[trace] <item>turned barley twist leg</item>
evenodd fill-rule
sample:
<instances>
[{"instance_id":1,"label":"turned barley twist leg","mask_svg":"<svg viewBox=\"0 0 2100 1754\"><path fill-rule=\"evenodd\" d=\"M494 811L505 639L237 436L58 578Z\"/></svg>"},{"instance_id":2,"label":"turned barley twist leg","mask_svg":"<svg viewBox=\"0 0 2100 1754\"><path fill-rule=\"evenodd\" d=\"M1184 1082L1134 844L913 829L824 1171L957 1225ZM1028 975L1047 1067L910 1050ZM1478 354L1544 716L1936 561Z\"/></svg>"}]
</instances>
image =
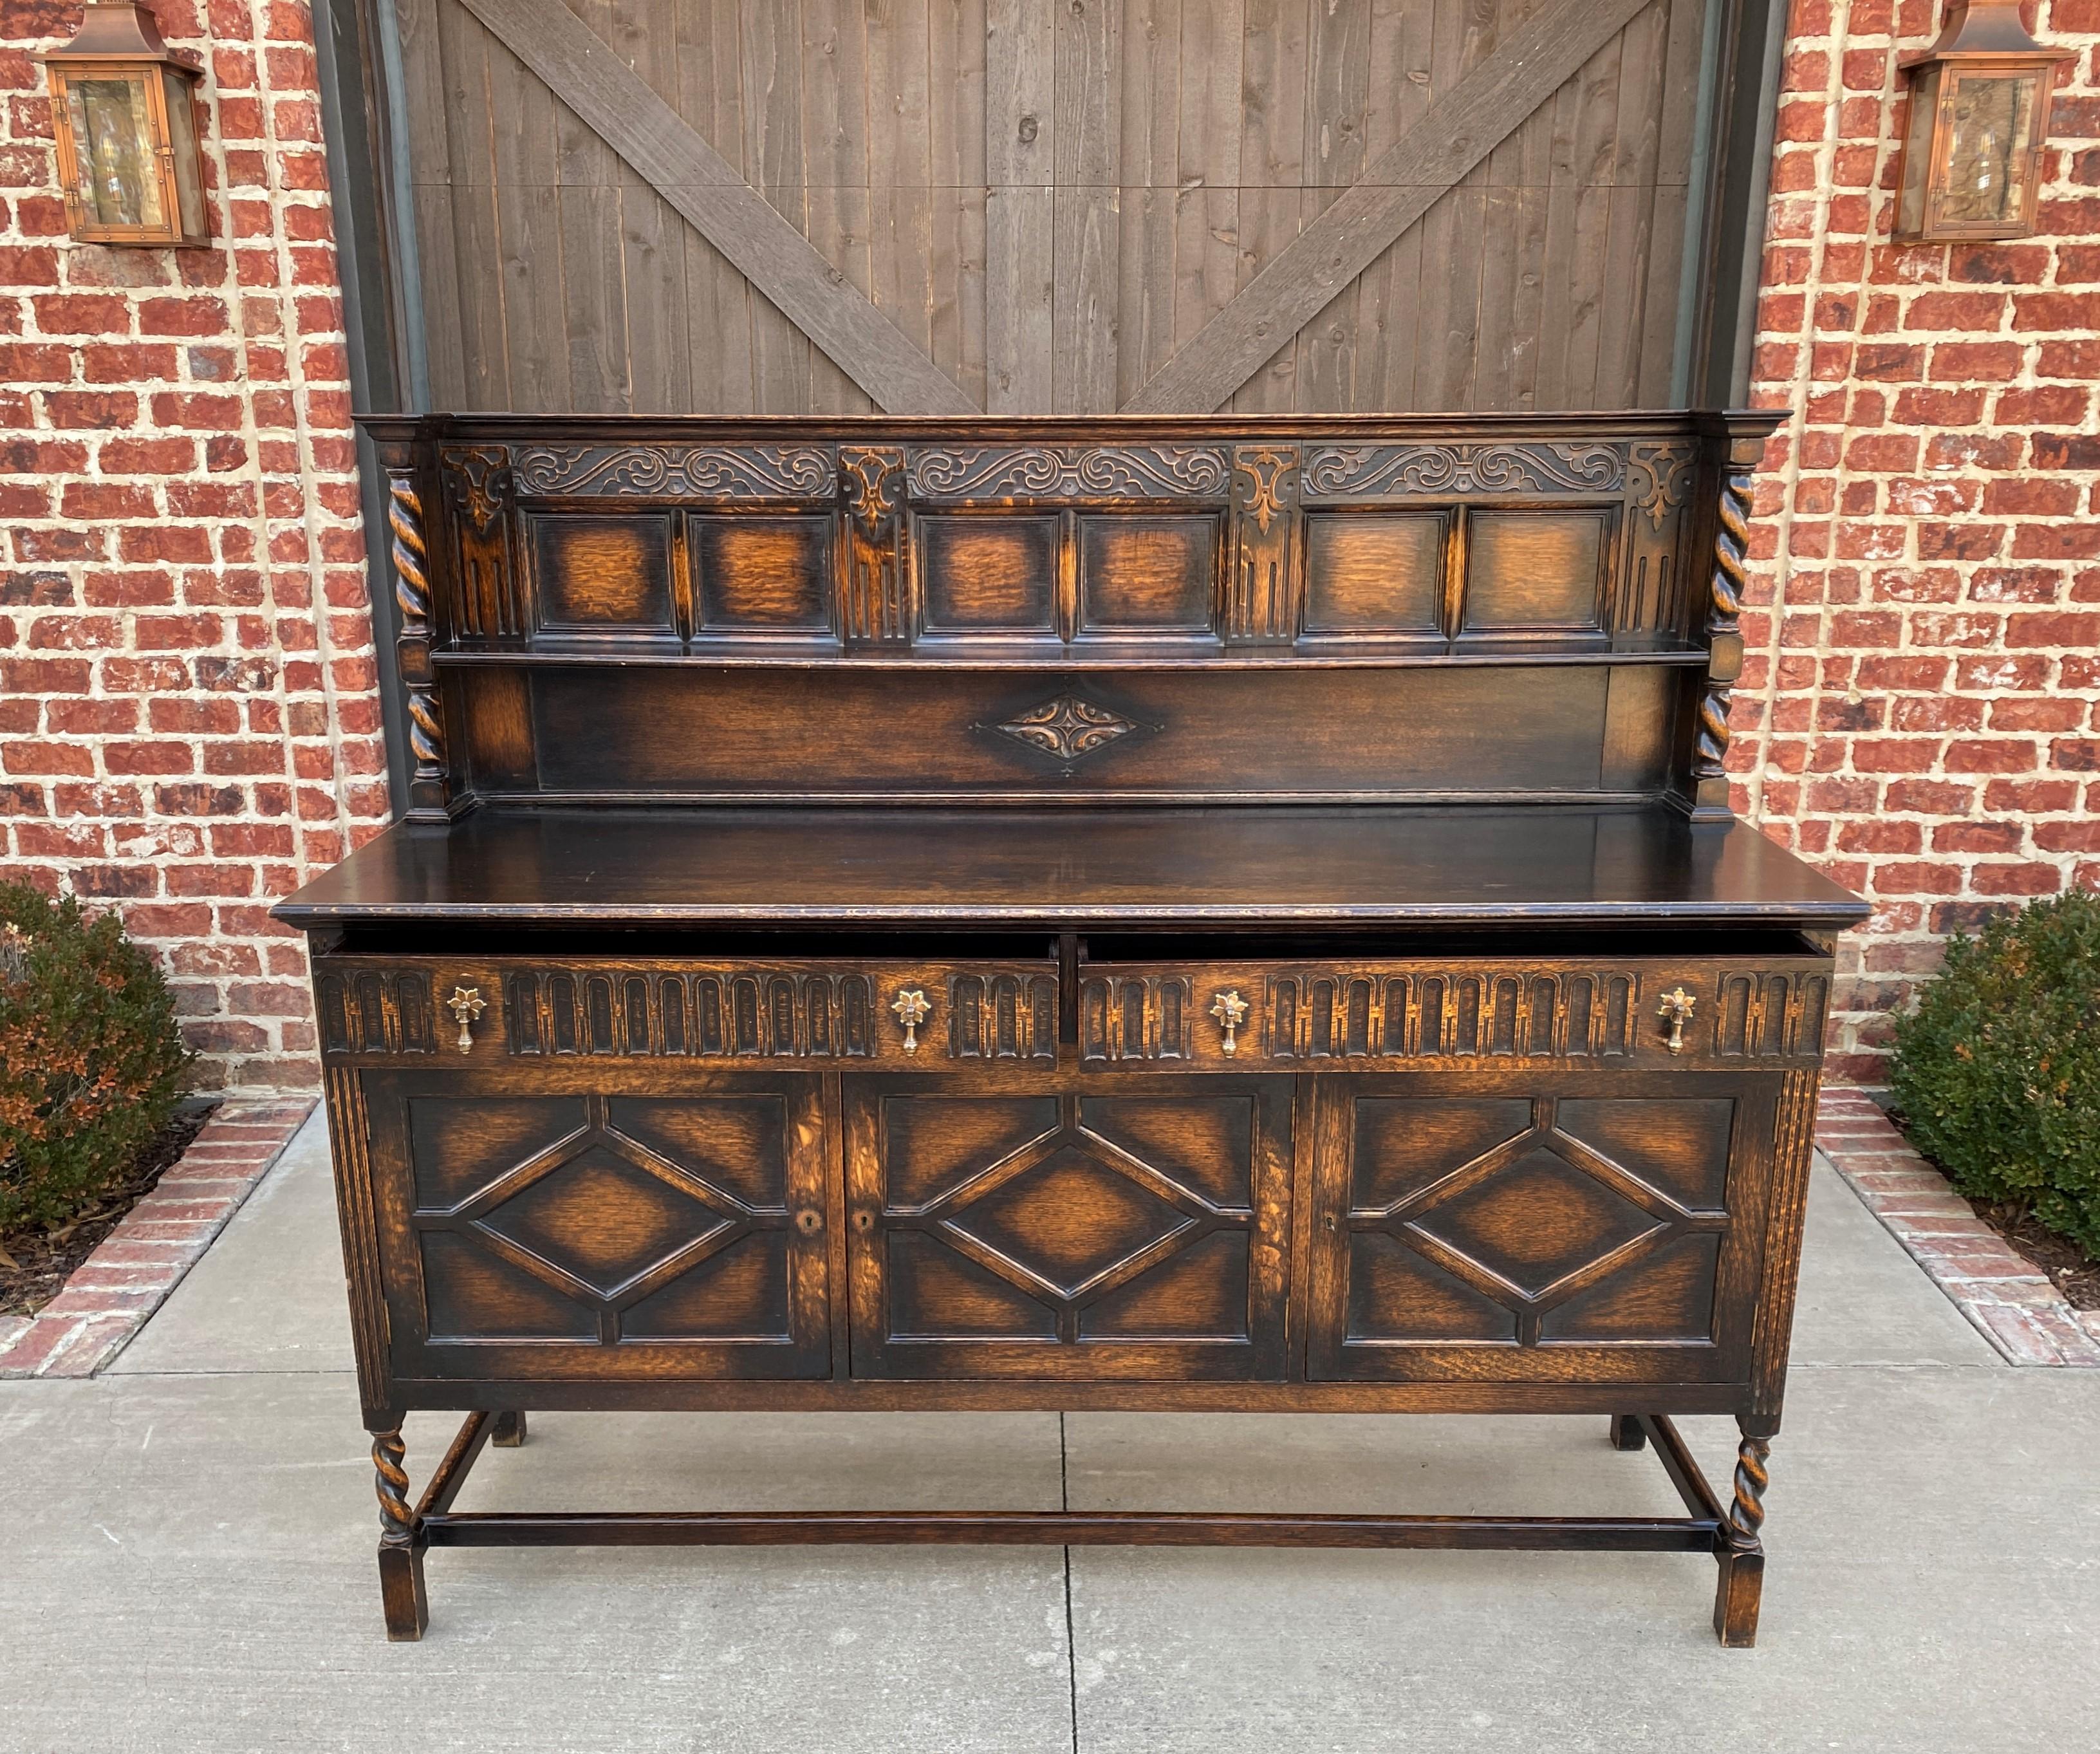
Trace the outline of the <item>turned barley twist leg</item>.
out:
<instances>
[{"instance_id":1,"label":"turned barley twist leg","mask_svg":"<svg viewBox=\"0 0 2100 1754\"><path fill-rule=\"evenodd\" d=\"M1723 1646L1746 1648L1754 1643L1759 1610L1764 1555L1759 1533L1765 1517L1762 1499L1768 1483L1769 1440L1745 1435L1740 1444L1733 1483L1733 1496L1716 1550L1720 1568L1714 1613L1715 1631Z\"/></svg>"},{"instance_id":2,"label":"turned barley twist leg","mask_svg":"<svg viewBox=\"0 0 2100 1754\"><path fill-rule=\"evenodd\" d=\"M378 1554L383 1606L389 1640L411 1642L421 1638L427 1625L427 1606L423 1575L424 1539L408 1496L408 1478L404 1465L405 1445L399 1425L374 1434L372 1451L382 1529Z\"/></svg>"}]
</instances>

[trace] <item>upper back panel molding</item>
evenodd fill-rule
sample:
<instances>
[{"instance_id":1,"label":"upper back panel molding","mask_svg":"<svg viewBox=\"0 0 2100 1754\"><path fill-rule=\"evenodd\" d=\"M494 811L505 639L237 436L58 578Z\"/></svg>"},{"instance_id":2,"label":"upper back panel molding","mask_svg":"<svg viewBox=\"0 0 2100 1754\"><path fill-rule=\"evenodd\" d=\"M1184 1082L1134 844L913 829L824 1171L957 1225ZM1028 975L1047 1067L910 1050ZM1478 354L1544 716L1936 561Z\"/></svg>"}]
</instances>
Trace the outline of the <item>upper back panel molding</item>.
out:
<instances>
[{"instance_id":1,"label":"upper back panel molding","mask_svg":"<svg viewBox=\"0 0 2100 1754\"><path fill-rule=\"evenodd\" d=\"M453 795L445 748L471 697L484 729L494 690L539 713L543 696L514 683L443 684L448 666L692 661L738 665L1188 669L1401 668L1450 663L1645 662L1707 671L1696 736L1675 687L1616 687L1596 731L1627 773L1649 775L1673 740L1682 743L1679 790L1720 780L1736 596L1749 472L1780 416L1681 412L1584 415L1142 419L670 419L476 415L367 419L389 483L395 584L404 614L398 661L415 739L420 796Z\"/></svg>"}]
</instances>

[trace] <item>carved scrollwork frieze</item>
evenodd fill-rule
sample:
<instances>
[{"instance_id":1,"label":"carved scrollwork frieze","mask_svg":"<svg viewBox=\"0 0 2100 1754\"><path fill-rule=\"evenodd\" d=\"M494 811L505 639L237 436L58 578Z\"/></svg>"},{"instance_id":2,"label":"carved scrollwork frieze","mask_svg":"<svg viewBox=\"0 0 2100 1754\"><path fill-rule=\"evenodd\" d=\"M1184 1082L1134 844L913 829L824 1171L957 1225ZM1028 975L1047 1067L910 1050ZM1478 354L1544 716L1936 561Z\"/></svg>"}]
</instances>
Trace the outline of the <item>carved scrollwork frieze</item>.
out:
<instances>
[{"instance_id":1,"label":"carved scrollwork frieze","mask_svg":"<svg viewBox=\"0 0 2100 1754\"><path fill-rule=\"evenodd\" d=\"M512 464L518 491L527 495L624 496L734 501L752 500L815 501L831 497L836 471L831 451L818 446L541 445L517 449Z\"/></svg>"},{"instance_id":2,"label":"carved scrollwork frieze","mask_svg":"<svg viewBox=\"0 0 2100 1754\"><path fill-rule=\"evenodd\" d=\"M1307 494L1325 497L1385 497L1504 492L1614 493L1624 486L1628 462L1624 447L1606 443L1542 442L1524 444L1418 444L1325 447L1308 452L1304 477Z\"/></svg>"},{"instance_id":3,"label":"carved scrollwork frieze","mask_svg":"<svg viewBox=\"0 0 2100 1754\"><path fill-rule=\"evenodd\" d=\"M1098 496L1176 500L1215 500L1225 496L1230 478L1227 453L1218 447L1166 444L1092 448L1026 446L913 448L908 462L911 490L915 497L942 501L983 499L1065 500Z\"/></svg>"}]
</instances>

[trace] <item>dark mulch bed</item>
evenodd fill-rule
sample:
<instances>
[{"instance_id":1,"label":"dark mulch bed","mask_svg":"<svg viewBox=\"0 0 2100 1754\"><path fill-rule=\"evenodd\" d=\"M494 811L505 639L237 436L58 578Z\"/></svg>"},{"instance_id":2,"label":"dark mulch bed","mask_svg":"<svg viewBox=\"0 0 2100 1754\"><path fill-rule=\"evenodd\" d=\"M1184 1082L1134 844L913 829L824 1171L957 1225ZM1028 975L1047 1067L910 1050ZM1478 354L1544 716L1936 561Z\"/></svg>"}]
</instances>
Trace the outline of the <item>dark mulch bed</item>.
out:
<instances>
[{"instance_id":1,"label":"dark mulch bed","mask_svg":"<svg viewBox=\"0 0 2100 1754\"><path fill-rule=\"evenodd\" d=\"M2082 1310L2100 1310L2100 1262L2077 1244L2039 1224L2023 1208L2015 1204L1997 1204L1972 1199L1968 1202L1980 1217L2024 1257L2051 1278L2071 1306Z\"/></svg>"},{"instance_id":2,"label":"dark mulch bed","mask_svg":"<svg viewBox=\"0 0 2100 1754\"><path fill-rule=\"evenodd\" d=\"M0 1316L33 1314L58 1295L68 1277L180 1157L218 1105L214 1102L181 1108L163 1131L147 1146L130 1174L117 1186L104 1192L89 1209L55 1229L23 1230L0 1236Z\"/></svg>"}]
</instances>

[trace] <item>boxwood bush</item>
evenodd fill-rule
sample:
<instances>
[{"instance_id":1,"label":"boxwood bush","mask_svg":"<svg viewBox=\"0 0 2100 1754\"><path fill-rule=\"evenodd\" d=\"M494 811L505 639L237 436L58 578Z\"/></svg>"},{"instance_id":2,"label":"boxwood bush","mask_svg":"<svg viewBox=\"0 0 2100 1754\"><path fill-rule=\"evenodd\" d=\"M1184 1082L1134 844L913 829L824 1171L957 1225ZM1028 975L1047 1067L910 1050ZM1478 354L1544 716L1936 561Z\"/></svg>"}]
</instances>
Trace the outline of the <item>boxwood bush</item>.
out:
<instances>
[{"instance_id":1,"label":"boxwood bush","mask_svg":"<svg viewBox=\"0 0 2100 1754\"><path fill-rule=\"evenodd\" d=\"M89 917L71 897L55 902L25 886L0 884L0 1233L63 1222L121 1179L144 1147L168 1123L187 1083L190 1055L180 1039L171 994L153 961L129 940L114 913Z\"/></svg>"},{"instance_id":2,"label":"boxwood bush","mask_svg":"<svg viewBox=\"0 0 2100 1754\"><path fill-rule=\"evenodd\" d=\"M2025 1208L2042 1224L2100 1255L2100 896L2075 888L1992 920L1974 939L1958 934L1949 943L1943 973L1923 991L1916 1013L1897 1023L1894 1091L1914 1142L1969 1196Z\"/></svg>"}]
</instances>

